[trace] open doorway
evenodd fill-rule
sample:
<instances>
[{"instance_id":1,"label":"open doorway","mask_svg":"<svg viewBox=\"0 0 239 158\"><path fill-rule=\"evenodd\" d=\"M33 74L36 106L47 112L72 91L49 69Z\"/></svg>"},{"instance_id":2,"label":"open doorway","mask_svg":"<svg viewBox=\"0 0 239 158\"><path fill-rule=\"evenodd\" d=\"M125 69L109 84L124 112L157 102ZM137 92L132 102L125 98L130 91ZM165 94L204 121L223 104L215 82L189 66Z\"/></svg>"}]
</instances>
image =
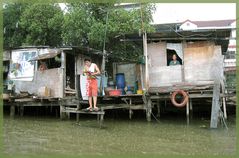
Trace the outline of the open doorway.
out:
<instances>
[{"instance_id":1,"label":"open doorway","mask_svg":"<svg viewBox=\"0 0 239 158\"><path fill-rule=\"evenodd\" d=\"M75 89L75 56L71 54L67 53L66 54L66 87L68 87L68 85L71 89Z\"/></svg>"}]
</instances>

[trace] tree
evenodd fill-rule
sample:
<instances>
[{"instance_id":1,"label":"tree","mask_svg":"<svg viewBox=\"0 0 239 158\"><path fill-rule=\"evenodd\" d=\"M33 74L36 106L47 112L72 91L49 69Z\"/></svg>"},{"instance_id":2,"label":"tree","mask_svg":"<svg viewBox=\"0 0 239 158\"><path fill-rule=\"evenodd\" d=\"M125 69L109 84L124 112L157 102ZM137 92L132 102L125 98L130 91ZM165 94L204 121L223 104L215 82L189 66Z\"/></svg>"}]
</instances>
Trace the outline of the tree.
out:
<instances>
[{"instance_id":1,"label":"tree","mask_svg":"<svg viewBox=\"0 0 239 158\"><path fill-rule=\"evenodd\" d=\"M69 7L68 12L65 14L63 28L62 36L63 40L66 45L73 45L77 46L86 45L88 42L87 34L90 30L90 26L92 25L94 16L92 17L87 8L87 4L85 3L74 3L67 6Z\"/></svg>"},{"instance_id":2,"label":"tree","mask_svg":"<svg viewBox=\"0 0 239 158\"><path fill-rule=\"evenodd\" d=\"M38 3L31 5L26 8L21 17L20 22L21 27L25 30L25 35L24 39L25 44L30 45L42 45L57 46L62 45L62 37L61 39L62 28L64 17L63 13L59 6L54 4L51 4Z\"/></svg>"},{"instance_id":3,"label":"tree","mask_svg":"<svg viewBox=\"0 0 239 158\"><path fill-rule=\"evenodd\" d=\"M73 3L69 5L69 12L65 17L65 21L63 29L63 39L66 44L71 44L83 46L89 46L98 49L102 50L105 40L106 50L111 53L111 57L120 57L123 61L123 59L128 58L135 59L142 54L142 43L125 43L119 42L119 37L124 37L125 34L135 33L142 32L143 29L150 33L155 29L149 24L152 19L152 13L154 10L154 6L147 4L142 5L141 9L124 10L126 9L115 8L113 3L97 4L99 3ZM107 33L105 38L105 29L107 26ZM130 49L130 54L126 51ZM108 13L108 22L106 19Z\"/></svg>"},{"instance_id":4,"label":"tree","mask_svg":"<svg viewBox=\"0 0 239 158\"><path fill-rule=\"evenodd\" d=\"M20 23L20 18L27 5L24 3L7 3L9 4L4 4L3 11L3 30L4 28L3 37L3 45L4 49L8 49L14 47L21 46L22 42L24 38L23 36L24 34L24 30L21 28Z\"/></svg>"},{"instance_id":5,"label":"tree","mask_svg":"<svg viewBox=\"0 0 239 158\"><path fill-rule=\"evenodd\" d=\"M119 60L123 60L137 61L140 56L141 56L143 51L142 46L142 42L120 42L118 38L124 38L126 34L137 34L144 31L151 32L155 30L150 24L152 17L152 12L154 7L149 4L144 4L141 9L134 9L130 10L120 9L110 9L108 14L109 14L108 24L107 31L107 35L105 40L106 42L106 50L111 52L111 58ZM96 24L91 27L91 31L89 34L89 38L91 42L91 46L98 45L102 48L103 46L104 31L99 32L106 27L106 23L104 20L103 22L93 23ZM94 35L98 33L98 37ZM142 10L142 16L140 15ZM101 36L103 38L97 38Z\"/></svg>"}]
</instances>

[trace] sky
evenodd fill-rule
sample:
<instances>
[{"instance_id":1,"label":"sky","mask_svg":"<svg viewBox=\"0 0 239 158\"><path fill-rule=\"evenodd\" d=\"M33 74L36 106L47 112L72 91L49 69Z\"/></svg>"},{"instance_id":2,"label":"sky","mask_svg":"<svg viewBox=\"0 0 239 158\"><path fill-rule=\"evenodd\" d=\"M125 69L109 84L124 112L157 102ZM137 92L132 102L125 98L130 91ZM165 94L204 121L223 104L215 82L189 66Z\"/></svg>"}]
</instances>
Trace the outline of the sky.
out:
<instances>
[{"instance_id":1,"label":"sky","mask_svg":"<svg viewBox=\"0 0 239 158\"><path fill-rule=\"evenodd\" d=\"M156 6L157 9L153 15L154 22L152 23L158 24L163 23L167 23L182 22L188 19L194 21L198 21L217 20L232 19L236 19L236 4L234 3L157 3Z\"/></svg>"}]
</instances>

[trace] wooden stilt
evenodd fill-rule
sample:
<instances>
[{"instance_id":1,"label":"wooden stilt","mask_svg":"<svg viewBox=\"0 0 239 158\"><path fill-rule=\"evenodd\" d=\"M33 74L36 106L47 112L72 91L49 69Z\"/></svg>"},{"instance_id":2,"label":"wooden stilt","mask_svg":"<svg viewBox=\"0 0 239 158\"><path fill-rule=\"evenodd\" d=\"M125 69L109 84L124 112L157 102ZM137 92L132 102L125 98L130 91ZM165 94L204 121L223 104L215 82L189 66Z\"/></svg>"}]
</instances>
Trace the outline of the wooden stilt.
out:
<instances>
[{"instance_id":1,"label":"wooden stilt","mask_svg":"<svg viewBox=\"0 0 239 158\"><path fill-rule=\"evenodd\" d=\"M226 105L226 101L225 97L222 98L223 102L223 108L224 118L227 119L227 114Z\"/></svg>"},{"instance_id":2,"label":"wooden stilt","mask_svg":"<svg viewBox=\"0 0 239 158\"><path fill-rule=\"evenodd\" d=\"M65 107L64 108L63 103L64 102L60 101L60 119L65 119L66 115L64 111Z\"/></svg>"},{"instance_id":3,"label":"wooden stilt","mask_svg":"<svg viewBox=\"0 0 239 158\"><path fill-rule=\"evenodd\" d=\"M13 118L14 118L15 114L15 105L12 103L10 107L10 117Z\"/></svg>"},{"instance_id":4,"label":"wooden stilt","mask_svg":"<svg viewBox=\"0 0 239 158\"><path fill-rule=\"evenodd\" d=\"M191 103L187 102L186 107L186 113L187 121L187 125L189 125L189 104Z\"/></svg>"},{"instance_id":5,"label":"wooden stilt","mask_svg":"<svg viewBox=\"0 0 239 158\"><path fill-rule=\"evenodd\" d=\"M23 117L24 113L24 105L21 105L20 108L20 116Z\"/></svg>"},{"instance_id":6,"label":"wooden stilt","mask_svg":"<svg viewBox=\"0 0 239 158\"><path fill-rule=\"evenodd\" d=\"M100 114L100 127L101 129L104 119L104 114Z\"/></svg>"},{"instance_id":7,"label":"wooden stilt","mask_svg":"<svg viewBox=\"0 0 239 158\"><path fill-rule=\"evenodd\" d=\"M227 119L226 103L225 93L226 93L224 81L222 79L220 82L221 88L221 92L223 96L222 97L222 102L223 108L224 118Z\"/></svg>"},{"instance_id":8,"label":"wooden stilt","mask_svg":"<svg viewBox=\"0 0 239 158\"><path fill-rule=\"evenodd\" d=\"M152 102L150 98L147 102L147 108L146 113L147 121L150 122L151 120L152 106Z\"/></svg>"},{"instance_id":9,"label":"wooden stilt","mask_svg":"<svg viewBox=\"0 0 239 158\"><path fill-rule=\"evenodd\" d=\"M132 103L132 99L130 97L129 102L129 119L132 119L133 112L131 108Z\"/></svg>"},{"instance_id":10,"label":"wooden stilt","mask_svg":"<svg viewBox=\"0 0 239 158\"><path fill-rule=\"evenodd\" d=\"M157 102L157 117L160 117L160 104L158 99Z\"/></svg>"},{"instance_id":11,"label":"wooden stilt","mask_svg":"<svg viewBox=\"0 0 239 158\"><path fill-rule=\"evenodd\" d=\"M100 122L100 114L97 114L97 121Z\"/></svg>"},{"instance_id":12,"label":"wooden stilt","mask_svg":"<svg viewBox=\"0 0 239 158\"><path fill-rule=\"evenodd\" d=\"M67 118L70 119L70 113L66 113Z\"/></svg>"},{"instance_id":13,"label":"wooden stilt","mask_svg":"<svg viewBox=\"0 0 239 158\"><path fill-rule=\"evenodd\" d=\"M133 112L131 108L129 110L129 119L132 119Z\"/></svg>"},{"instance_id":14,"label":"wooden stilt","mask_svg":"<svg viewBox=\"0 0 239 158\"><path fill-rule=\"evenodd\" d=\"M211 113L211 117L210 128L217 128L219 119L219 113L220 107L219 103L220 104L219 100L220 94L220 82L215 81L213 91L212 107Z\"/></svg>"},{"instance_id":15,"label":"wooden stilt","mask_svg":"<svg viewBox=\"0 0 239 158\"><path fill-rule=\"evenodd\" d=\"M78 123L79 121L79 115L81 114L77 113L76 115L76 119ZM77 110L80 110L81 107L79 103L77 106Z\"/></svg>"},{"instance_id":16,"label":"wooden stilt","mask_svg":"<svg viewBox=\"0 0 239 158\"><path fill-rule=\"evenodd\" d=\"M189 99L189 106L190 112L189 110L190 119L194 118L193 117L193 108L192 99Z\"/></svg>"}]
</instances>

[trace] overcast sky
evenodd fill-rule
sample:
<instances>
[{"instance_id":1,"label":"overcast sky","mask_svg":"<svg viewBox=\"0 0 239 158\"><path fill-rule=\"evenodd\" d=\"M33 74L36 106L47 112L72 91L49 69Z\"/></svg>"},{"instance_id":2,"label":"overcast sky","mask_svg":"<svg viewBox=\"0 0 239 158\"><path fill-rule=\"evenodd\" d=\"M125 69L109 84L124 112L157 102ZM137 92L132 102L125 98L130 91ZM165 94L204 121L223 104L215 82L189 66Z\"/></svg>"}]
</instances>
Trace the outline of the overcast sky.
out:
<instances>
[{"instance_id":1,"label":"overcast sky","mask_svg":"<svg viewBox=\"0 0 239 158\"><path fill-rule=\"evenodd\" d=\"M194 21L218 20L231 19L236 19L236 4L234 3L157 3L156 6L157 9L153 15L154 23L165 23L182 22L188 19Z\"/></svg>"}]
</instances>

